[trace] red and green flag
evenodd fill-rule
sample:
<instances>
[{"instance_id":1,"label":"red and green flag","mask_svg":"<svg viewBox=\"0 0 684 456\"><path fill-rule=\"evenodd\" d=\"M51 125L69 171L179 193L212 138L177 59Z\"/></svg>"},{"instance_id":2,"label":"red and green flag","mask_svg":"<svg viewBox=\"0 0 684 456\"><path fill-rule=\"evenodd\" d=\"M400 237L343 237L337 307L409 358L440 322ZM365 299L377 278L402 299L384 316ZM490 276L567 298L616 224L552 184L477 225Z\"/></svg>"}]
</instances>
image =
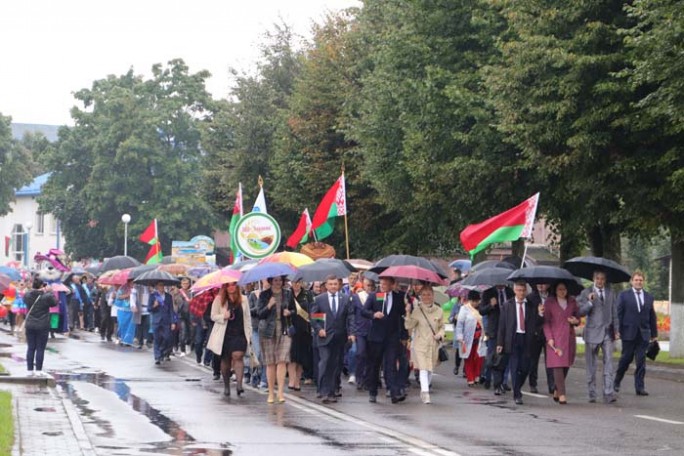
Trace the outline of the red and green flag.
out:
<instances>
[{"instance_id":1,"label":"red and green flag","mask_svg":"<svg viewBox=\"0 0 684 456\"><path fill-rule=\"evenodd\" d=\"M161 263L162 255L161 245L159 241L158 234L157 219L154 219L139 237L139 240L151 246L146 257L145 264L157 264Z\"/></svg>"},{"instance_id":2,"label":"red and green flag","mask_svg":"<svg viewBox=\"0 0 684 456\"><path fill-rule=\"evenodd\" d=\"M467 252L472 256L483 250L493 243L497 243L516 240L531 237L539 199L539 192L515 207L477 224L467 226L460 234L461 242Z\"/></svg>"},{"instance_id":3,"label":"red and green flag","mask_svg":"<svg viewBox=\"0 0 684 456\"><path fill-rule=\"evenodd\" d=\"M286 242L286 246L295 249L300 242L311 230L312 226L312 222L309 214L308 209L305 209L301 215L300 220L296 229Z\"/></svg>"},{"instance_id":4,"label":"red and green flag","mask_svg":"<svg viewBox=\"0 0 684 456\"><path fill-rule=\"evenodd\" d=\"M241 183L240 183L236 194L236 198L234 203L232 215L229 228L230 236L231 259L231 263L235 263L237 261L238 255L236 231L235 230L237 225L239 221L243 215L243 205L242 190Z\"/></svg>"},{"instance_id":5,"label":"red and green flag","mask_svg":"<svg viewBox=\"0 0 684 456\"><path fill-rule=\"evenodd\" d=\"M346 195L344 174L342 174L325 195L315 211L312 221L312 229L317 240L324 239L333 233L335 218L346 215L347 211L346 204ZM308 241L308 234L301 240L302 244Z\"/></svg>"},{"instance_id":6,"label":"red and green flag","mask_svg":"<svg viewBox=\"0 0 684 456\"><path fill-rule=\"evenodd\" d=\"M384 304L384 302L386 298L386 293L382 292L377 292L376 295L376 300L379 302Z\"/></svg>"},{"instance_id":7,"label":"red and green flag","mask_svg":"<svg viewBox=\"0 0 684 456\"><path fill-rule=\"evenodd\" d=\"M310 318L313 320L318 321L324 324L325 324L326 318L326 314L324 313L312 313Z\"/></svg>"}]
</instances>

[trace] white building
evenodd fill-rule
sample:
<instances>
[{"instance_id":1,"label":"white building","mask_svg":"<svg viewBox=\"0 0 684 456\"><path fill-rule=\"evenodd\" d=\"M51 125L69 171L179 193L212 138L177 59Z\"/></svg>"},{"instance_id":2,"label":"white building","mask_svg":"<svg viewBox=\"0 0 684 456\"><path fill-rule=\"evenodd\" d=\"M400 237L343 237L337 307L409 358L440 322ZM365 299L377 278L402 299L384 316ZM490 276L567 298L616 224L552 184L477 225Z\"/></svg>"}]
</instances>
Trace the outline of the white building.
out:
<instances>
[{"instance_id":1,"label":"white building","mask_svg":"<svg viewBox=\"0 0 684 456\"><path fill-rule=\"evenodd\" d=\"M49 174L44 174L35 178L33 182L15 192L16 200L11 205L10 213L0 218L0 229L4 236L4 240L0 254L0 263L5 264L10 261L17 261L30 268L33 264L33 257L36 252L46 253L52 248L64 248L64 238L60 231L59 223L51 213L43 213L38 210L37 198L40 194L42 186L47 180Z\"/></svg>"}]
</instances>

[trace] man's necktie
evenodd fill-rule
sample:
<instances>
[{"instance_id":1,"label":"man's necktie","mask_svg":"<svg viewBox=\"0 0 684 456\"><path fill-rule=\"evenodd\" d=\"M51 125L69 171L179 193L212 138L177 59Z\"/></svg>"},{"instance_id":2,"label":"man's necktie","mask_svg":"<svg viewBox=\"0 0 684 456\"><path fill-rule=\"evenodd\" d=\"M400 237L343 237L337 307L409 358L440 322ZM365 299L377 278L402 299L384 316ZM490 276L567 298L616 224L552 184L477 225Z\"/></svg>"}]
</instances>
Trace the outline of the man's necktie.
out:
<instances>
[{"instance_id":1,"label":"man's necktie","mask_svg":"<svg viewBox=\"0 0 684 456\"><path fill-rule=\"evenodd\" d=\"M604 303L604 298L603 289L599 289L599 298L601 303Z\"/></svg>"},{"instance_id":2,"label":"man's necktie","mask_svg":"<svg viewBox=\"0 0 684 456\"><path fill-rule=\"evenodd\" d=\"M505 294L503 289L500 289L499 292L499 305L503 304L505 301Z\"/></svg>"},{"instance_id":3,"label":"man's necktie","mask_svg":"<svg viewBox=\"0 0 684 456\"><path fill-rule=\"evenodd\" d=\"M520 327L521 331L525 332L525 317L523 307L523 302L518 302L518 311L519 315Z\"/></svg>"},{"instance_id":4,"label":"man's necktie","mask_svg":"<svg viewBox=\"0 0 684 456\"><path fill-rule=\"evenodd\" d=\"M336 294L331 294L332 302L332 311L334 316L336 316L337 312L337 307Z\"/></svg>"},{"instance_id":5,"label":"man's necktie","mask_svg":"<svg viewBox=\"0 0 684 456\"><path fill-rule=\"evenodd\" d=\"M638 311L641 312L643 305L641 298L641 291L639 290L636 291L637 297L637 299Z\"/></svg>"}]
</instances>

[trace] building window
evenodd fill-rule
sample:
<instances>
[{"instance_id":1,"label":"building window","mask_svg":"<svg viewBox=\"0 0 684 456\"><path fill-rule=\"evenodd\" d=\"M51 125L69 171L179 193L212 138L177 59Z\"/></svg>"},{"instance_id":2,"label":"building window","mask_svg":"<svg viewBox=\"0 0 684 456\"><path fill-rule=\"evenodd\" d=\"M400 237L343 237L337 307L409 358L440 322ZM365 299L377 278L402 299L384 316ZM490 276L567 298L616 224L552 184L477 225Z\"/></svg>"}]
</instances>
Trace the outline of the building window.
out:
<instances>
[{"instance_id":1,"label":"building window","mask_svg":"<svg viewBox=\"0 0 684 456\"><path fill-rule=\"evenodd\" d=\"M18 261L23 262L24 257L25 241L25 232L23 226L20 224L15 224L12 231L12 250L11 255L14 260Z\"/></svg>"},{"instance_id":2,"label":"building window","mask_svg":"<svg viewBox=\"0 0 684 456\"><path fill-rule=\"evenodd\" d=\"M50 235L55 235L57 234L58 224L59 223L57 219L56 219L54 215L50 214L48 217L49 223L49 229Z\"/></svg>"},{"instance_id":3,"label":"building window","mask_svg":"<svg viewBox=\"0 0 684 456\"><path fill-rule=\"evenodd\" d=\"M35 234L38 235L43 235L45 231L45 214L41 212L37 212L36 215L35 229L36 228Z\"/></svg>"}]
</instances>

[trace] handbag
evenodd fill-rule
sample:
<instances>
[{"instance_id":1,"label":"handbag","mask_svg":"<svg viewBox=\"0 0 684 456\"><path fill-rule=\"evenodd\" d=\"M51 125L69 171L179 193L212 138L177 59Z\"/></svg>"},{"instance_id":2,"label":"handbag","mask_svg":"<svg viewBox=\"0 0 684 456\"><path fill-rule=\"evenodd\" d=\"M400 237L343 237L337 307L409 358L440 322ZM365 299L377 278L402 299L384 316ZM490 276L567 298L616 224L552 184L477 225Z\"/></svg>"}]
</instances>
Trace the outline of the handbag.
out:
<instances>
[{"instance_id":1,"label":"handbag","mask_svg":"<svg viewBox=\"0 0 684 456\"><path fill-rule=\"evenodd\" d=\"M41 294L34 302L30 309L28 311L21 326L17 335L18 338L20 342L25 342L26 340L26 323L28 319L28 318L35 306L38 302L43 296L43 294Z\"/></svg>"},{"instance_id":2,"label":"handbag","mask_svg":"<svg viewBox=\"0 0 684 456\"><path fill-rule=\"evenodd\" d=\"M222 353L223 343L227 326L225 323L220 323L216 322L213 326L209 337L207 343L206 348L219 357Z\"/></svg>"},{"instance_id":3,"label":"handbag","mask_svg":"<svg viewBox=\"0 0 684 456\"><path fill-rule=\"evenodd\" d=\"M449 360L449 356L444 344L440 342L438 350L438 358L439 362L444 362ZM419 308L434 336L436 333L425 313L421 306L419 304L418 308Z\"/></svg>"},{"instance_id":4,"label":"handbag","mask_svg":"<svg viewBox=\"0 0 684 456\"><path fill-rule=\"evenodd\" d=\"M658 342L659 341L655 340L651 342L650 342L647 350L646 355L649 359L654 360L655 360L660 351L660 347Z\"/></svg>"}]
</instances>

